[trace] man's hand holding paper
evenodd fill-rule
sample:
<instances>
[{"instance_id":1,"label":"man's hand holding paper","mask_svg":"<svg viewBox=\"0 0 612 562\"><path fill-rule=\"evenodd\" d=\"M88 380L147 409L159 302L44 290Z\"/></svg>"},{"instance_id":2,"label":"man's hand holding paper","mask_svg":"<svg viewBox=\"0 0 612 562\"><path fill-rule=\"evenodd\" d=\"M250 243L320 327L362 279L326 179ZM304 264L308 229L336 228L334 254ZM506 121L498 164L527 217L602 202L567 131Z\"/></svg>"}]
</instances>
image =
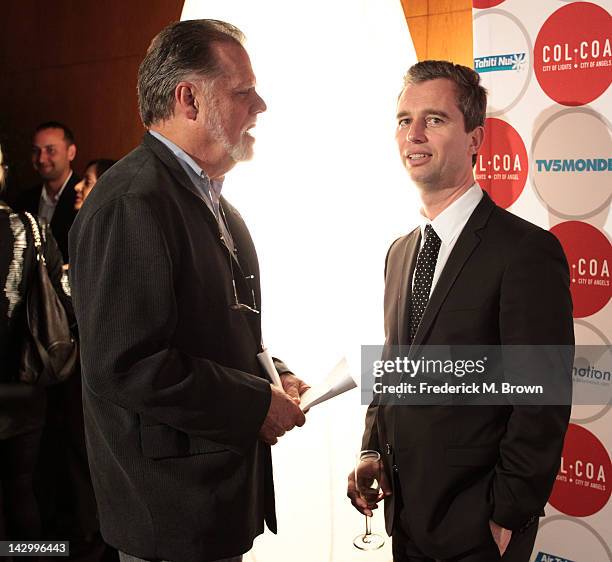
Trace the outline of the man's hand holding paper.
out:
<instances>
[{"instance_id":1,"label":"man's hand holding paper","mask_svg":"<svg viewBox=\"0 0 612 562\"><path fill-rule=\"evenodd\" d=\"M302 395L308 390L310 389L310 386L304 382L292 373L287 372L280 375L280 379L283 389L295 402L298 406L300 404Z\"/></svg>"},{"instance_id":2,"label":"man's hand holding paper","mask_svg":"<svg viewBox=\"0 0 612 562\"><path fill-rule=\"evenodd\" d=\"M267 415L260 429L259 434L260 439L268 444L273 445L277 443L279 437L292 429L296 426L301 427L305 422L305 417L295 400L287 393L283 390L272 384L271 385L271 400ZM305 384L295 377L294 377L299 383ZM296 388L292 388L292 393Z\"/></svg>"}]
</instances>

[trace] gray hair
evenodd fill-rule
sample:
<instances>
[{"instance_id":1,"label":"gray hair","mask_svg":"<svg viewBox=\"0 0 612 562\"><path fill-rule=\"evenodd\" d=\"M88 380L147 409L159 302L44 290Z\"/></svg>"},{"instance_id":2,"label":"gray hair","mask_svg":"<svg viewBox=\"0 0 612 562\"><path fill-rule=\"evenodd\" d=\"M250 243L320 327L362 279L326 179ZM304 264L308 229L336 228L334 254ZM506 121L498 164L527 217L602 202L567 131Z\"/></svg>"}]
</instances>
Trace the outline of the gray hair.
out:
<instances>
[{"instance_id":1,"label":"gray hair","mask_svg":"<svg viewBox=\"0 0 612 562\"><path fill-rule=\"evenodd\" d=\"M486 116L487 98L487 91L480 83L480 76L473 69L447 61L427 60L418 63L409 68L404 78L404 89L409 85L442 78L450 80L454 83L457 97L457 106L463 115L465 131L469 132L480 126L484 126Z\"/></svg>"},{"instance_id":2,"label":"gray hair","mask_svg":"<svg viewBox=\"0 0 612 562\"><path fill-rule=\"evenodd\" d=\"M201 19L176 22L163 29L152 41L140 66L138 74L138 99L140 116L145 127L167 119L173 115L174 105L174 92L178 83L196 75L210 82L220 75L221 71L211 47L214 43L225 42L234 42L242 46L245 40L244 34L236 27L231 24L219 20Z\"/></svg>"}]
</instances>

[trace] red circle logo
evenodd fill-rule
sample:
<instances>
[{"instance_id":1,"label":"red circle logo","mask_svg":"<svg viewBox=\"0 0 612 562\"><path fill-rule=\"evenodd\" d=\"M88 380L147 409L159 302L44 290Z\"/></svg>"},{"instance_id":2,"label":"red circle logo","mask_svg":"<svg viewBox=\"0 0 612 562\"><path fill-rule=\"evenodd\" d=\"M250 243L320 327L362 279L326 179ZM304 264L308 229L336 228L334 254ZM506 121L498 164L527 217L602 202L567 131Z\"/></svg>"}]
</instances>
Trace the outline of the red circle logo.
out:
<instances>
[{"instance_id":1,"label":"red circle logo","mask_svg":"<svg viewBox=\"0 0 612 562\"><path fill-rule=\"evenodd\" d=\"M550 230L558 238L564 249L570 268L570 285L574 309L573 314L574 318L580 318L592 315L602 309L609 301L611 294L610 267L612 266L612 246L604 234L589 224L577 221L569 221L557 225Z\"/></svg>"},{"instance_id":2,"label":"red circle logo","mask_svg":"<svg viewBox=\"0 0 612 562\"><path fill-rule=\"evenodd\" d=\"M612 19L606 9L589 2L574 2L555 11L544 23L537 37L534 49L534 66L537 79L541 87L548 96L558 103L569 106L584 105L598 98L608 87L612 79L612 49L611 45Z\"/></svg>"},{"instance_id":3,"label":"red circle logo","mask_svg":"<svg viewBox=\"0 0 612 562\"><path fill-rule=\"evenodd\" d=\"M485 124L485 137L484 142L478 154L475 170L475 177L479 184L501 208L507 208L517 200L524 188L528 173L528 158L524 143L520 135L509 123L497 118L487 118Z\"/></svg>"},{"instance_id":4,"label":"red circle logo","mask_svg":"<svg viewBox=\"0 0 612 562\"><path fill-rule=\"evenodd\" d=\"M484 9L496 6L504 2L506 0L473 0L473 7L479 9Z\"/></svg>"},{"instance_id":5,"label":"red circle logo","mask_svg":"<svg viewBox=\"0 0 612 562\"><path fill-rule=\"evenodd\" d=\"M578 517L586 517L594 514L601 510L608 502L612 489L609 483L612 476L612 465L610 457L602 443L593 433L581 426L574 424L569 424L562 455L561 464L549 502L556 509L567 515Z\"/></svg>"}]
</instances>

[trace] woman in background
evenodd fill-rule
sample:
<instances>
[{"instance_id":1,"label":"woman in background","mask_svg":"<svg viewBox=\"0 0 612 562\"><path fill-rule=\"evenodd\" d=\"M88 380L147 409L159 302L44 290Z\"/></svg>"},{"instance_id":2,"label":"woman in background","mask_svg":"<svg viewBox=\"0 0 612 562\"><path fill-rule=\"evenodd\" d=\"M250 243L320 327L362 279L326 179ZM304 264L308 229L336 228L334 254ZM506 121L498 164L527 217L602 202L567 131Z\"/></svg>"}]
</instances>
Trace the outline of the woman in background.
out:
<instances>
[{"instance_id":1,"label":"woman in background","mask_svg":"<svg viewBox=\"0 0 612 562\"><path fill-rule=\"evenodd\" d=\"M82 180L75 186L76 196L74 206L75 210L79 210L100 176L110 168L117 161L109 159L97 159L89 162L86 167Z\"/></svg>"},{"instance_id":2,"label":"woman in background","mask_svg":"<svg viewBox=\"0 0 612 562\"><path fill-rule=\"evenodd\" d=\"M34 494L33 475L39 452L41 434L45 420L46 397L45 388L18 382L20 355L26 333L25 305L30 283L34 281L35 250L31 224L24 214L15 212L4 202L3 195L6 168L0 146L0 540L41 539L41 523L39 507ZM70 318L73 317L70 299L62 288L62 256L50 231L43 225L39 225L43 242L42 248L50 279Z\"/></svg>"}]
</instances>

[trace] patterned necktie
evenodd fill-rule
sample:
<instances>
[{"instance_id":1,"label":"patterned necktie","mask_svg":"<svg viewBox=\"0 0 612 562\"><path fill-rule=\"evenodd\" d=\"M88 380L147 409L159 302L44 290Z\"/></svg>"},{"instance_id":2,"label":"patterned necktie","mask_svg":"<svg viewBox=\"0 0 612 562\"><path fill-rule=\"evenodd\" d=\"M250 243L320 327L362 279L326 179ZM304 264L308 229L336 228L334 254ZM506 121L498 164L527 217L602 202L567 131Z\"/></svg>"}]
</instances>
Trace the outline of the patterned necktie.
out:
<instances>
[{"instance_id":1,"label":"patterned necktie","mask_svg":"<svg viewBox=\"0 0 612 562\"><path fill-rule=\"evenodd\" d=\"M425 225L425 241L418 255L413 286L410 303L410 342L412 343L423 315L428 303L435 269L438 255L441 243L440 239L430 224Z\"/></svg>"}]
</instances>

